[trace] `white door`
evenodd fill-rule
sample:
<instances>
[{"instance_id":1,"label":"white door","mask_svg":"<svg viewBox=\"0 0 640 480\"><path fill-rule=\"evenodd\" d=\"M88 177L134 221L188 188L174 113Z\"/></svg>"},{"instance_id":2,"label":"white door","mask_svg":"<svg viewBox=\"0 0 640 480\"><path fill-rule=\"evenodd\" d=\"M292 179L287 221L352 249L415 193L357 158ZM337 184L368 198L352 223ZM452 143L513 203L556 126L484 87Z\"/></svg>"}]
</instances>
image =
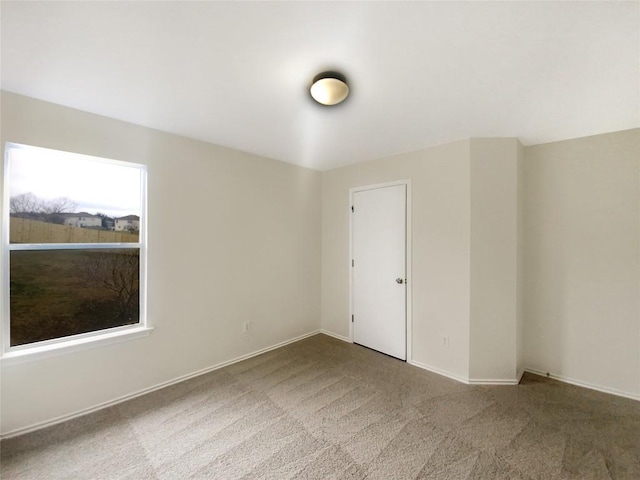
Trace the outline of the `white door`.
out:
<instances>
[{"instance_id":1,"label":"white door","mask_svg":"<svg viewBox=\"0 0 640 480\"><path fill-rule=\"evenodd\" d=\"M352 289L353 342L406 361L406 184L356 191L353 195L352 228Z\"/></svg>"}]
</instances>

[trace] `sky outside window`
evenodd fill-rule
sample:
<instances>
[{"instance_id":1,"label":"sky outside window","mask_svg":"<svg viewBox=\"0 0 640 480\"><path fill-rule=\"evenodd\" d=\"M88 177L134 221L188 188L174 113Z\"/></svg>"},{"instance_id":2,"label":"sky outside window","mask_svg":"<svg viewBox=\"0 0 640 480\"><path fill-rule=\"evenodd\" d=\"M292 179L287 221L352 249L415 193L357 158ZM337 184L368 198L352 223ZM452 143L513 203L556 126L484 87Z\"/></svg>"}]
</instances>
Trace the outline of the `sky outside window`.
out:
<instances>
[{"instance_id":1,"label":"sky outside window","mask_svg":"<svg viewBox=\"0 0 640 480\"><path fill-rule=\"evenodd\" d=\"M41 200L47 201L66 196L76 204L75 212L101 213L114 217L120 217L128 215L141 215L141 172L139 168L89 159L85 156L52 150L37 148L12 149L10 160L10 196L14 197L23 194L32 193Z\"/></svg>"}]
</instances>

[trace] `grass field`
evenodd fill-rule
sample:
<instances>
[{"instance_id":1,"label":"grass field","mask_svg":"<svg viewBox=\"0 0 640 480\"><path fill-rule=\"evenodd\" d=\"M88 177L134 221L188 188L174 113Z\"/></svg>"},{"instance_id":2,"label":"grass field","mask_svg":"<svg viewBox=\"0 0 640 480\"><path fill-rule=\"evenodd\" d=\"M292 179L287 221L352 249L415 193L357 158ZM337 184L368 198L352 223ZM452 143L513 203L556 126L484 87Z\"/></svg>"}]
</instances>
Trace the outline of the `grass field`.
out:
<instances>
[{"instance_id":1,"label":"grass field","mask_svg":"<svg viewBox=\"0 0 640 480\"><path fill-rule=\"evenodd\" d=\"M139 322L138 293L138 251L134 249L113 251L85 250L12 251L10 259L10 334L12 346L20 345ZM127 308L122 306L128 301Z\"/></svg>"}]
</instances>

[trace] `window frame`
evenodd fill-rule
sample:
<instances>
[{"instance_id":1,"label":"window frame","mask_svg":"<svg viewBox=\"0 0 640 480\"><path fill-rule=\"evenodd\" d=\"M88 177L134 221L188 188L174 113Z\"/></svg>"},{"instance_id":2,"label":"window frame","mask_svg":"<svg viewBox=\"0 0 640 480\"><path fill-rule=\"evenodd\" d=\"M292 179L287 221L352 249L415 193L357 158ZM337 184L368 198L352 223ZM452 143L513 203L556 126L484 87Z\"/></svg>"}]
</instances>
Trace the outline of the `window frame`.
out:
<instances>
[{"instance_id":1,"label":"window frame","mask_svg":"<svg viewBox=\"0 0 640 480\"><path fill-rule=\"evenodd\" d=\"M3 175L3 187L1 277L0 282L2 303L1 316L1 357L4 365L9 361L19 361L47 357L135 338L148 335L152 330L148 323L147 310L147 168L144 164L110 159L88 155L10 142L6 142L4 150ZM79 159L138 169L140 173L140 203L139 238L137 243L50 243L10 244L10 159L12 151L22 149L35 151L63 153ZM81 250L117 250L120 249L137 249L139 253L139 323L109 328L15 346L11 346L10 327L10 277L11 273L10 256L12 251Z\"/></svg>"}]
</instances>

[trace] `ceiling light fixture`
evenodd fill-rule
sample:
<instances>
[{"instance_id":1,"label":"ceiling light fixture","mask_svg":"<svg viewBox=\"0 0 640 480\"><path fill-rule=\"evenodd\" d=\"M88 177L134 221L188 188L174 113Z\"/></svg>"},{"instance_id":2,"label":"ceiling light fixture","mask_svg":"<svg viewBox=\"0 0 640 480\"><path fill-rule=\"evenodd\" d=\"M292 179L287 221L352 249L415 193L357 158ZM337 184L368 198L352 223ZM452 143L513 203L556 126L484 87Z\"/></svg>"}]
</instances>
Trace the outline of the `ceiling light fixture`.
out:
<instances>
[{"instance_id":1,"label":"ceiling light fixture","mask_svg":"<svg viewBox=\"0 0 640 480\"><path fill-rule=\"evenodd\" d=\"M349 88L347 84L345 76L337 72L332 71L328 71L319 74L314 77L310 90L310 94L315 101L323 105L330 106L336 105L344 101L347 97L349 93Z\"/></svg>"}]
</instances>

